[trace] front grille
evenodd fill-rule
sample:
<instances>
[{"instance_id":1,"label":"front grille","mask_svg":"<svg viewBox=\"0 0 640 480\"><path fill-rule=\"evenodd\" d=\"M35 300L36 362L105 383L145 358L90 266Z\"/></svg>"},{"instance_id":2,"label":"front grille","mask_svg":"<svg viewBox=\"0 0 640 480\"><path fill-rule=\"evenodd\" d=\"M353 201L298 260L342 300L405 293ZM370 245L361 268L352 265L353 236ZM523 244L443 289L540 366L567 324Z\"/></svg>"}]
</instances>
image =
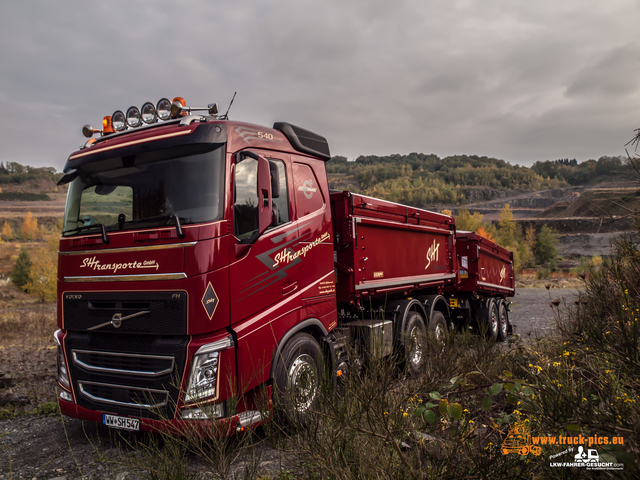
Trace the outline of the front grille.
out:
<instances>
[{"instance_id":1,"label":"front grille","mask_svg":"<svg viewBox=\"0 0 640 480\"><path fill-rule=\"evenodd\" d=\"M82 350L73 350L72 355L73 361L81 368L85 370L102 373L119 373L130 374L139 376L154 377L169 374L172 372L175 361L173 357L156 356L135 354L128 354L109 352L98 352Z\"/></svg>"},{"instance_id":2,"label":"front grille","mask_svg":"<svg viewBox=\"0 0 640 480\"><path fill-rule=\"evenodd\" d=\"M173 418L177 401L186 359L186 348L189 341L189 336L125 335L110 333L86 332L69 332L65 338L65 347L68 354L70 371L78 404L88 409L103 411L115 414L157 419Z\"/></svg>"},{"instance_id":3,"label":"front grille","mask_svg":"<svg viewBox=\"0 0 640 480\"><path fill-rule=\"evenodd\" d=\"M65 330L111 332L116 333L158 335L187 335L187 294L182 292L67 292L63 296L63 314L64 326Z\"/></svg>"},{"instance_id":4,"label":"front grille","mask_svg":"<svg viewBox=\"0 0 640 480\"><path fill-rule=\"evenodd\" d=\"M110 405L148 409L157 409L168 405L169 393L165 390L156 390L122 386L82 381L78 383L80 395L94 402Z\"/></svg>"}]
</instances>

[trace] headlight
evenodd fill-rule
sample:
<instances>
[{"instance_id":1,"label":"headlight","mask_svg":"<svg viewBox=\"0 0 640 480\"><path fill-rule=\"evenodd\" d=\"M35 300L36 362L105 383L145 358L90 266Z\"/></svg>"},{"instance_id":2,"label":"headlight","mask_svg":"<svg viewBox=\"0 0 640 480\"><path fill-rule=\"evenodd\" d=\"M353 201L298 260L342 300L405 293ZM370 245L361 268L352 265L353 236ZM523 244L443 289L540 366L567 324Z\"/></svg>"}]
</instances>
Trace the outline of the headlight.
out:
<instances>
[{"instance_id":1,"label":"headlight","mask_svg":"<svg viewBox=\"0 0 640 480\"><path fill-rule=\"evenodd\" d=\"M233 341L231 337L228 337L223 340L204 345L198 349L193 358L190 375L184 402L188 404L214 397L217 395L219 355L220 351L233 346Z\"/></svg>"},{"instance_id":2,"label":"headlight","mask_svg":"<svg viewBox=\"0 0 640 480\"><path fill-rule=\"evenodd\" d=\"M54 333L54 339L57 345L57 366L58 380L60 384L69 389L71 388L69 379L68 370L64 356L61 343L58 337L59 330Z\"/></svg>"}]
</instances>

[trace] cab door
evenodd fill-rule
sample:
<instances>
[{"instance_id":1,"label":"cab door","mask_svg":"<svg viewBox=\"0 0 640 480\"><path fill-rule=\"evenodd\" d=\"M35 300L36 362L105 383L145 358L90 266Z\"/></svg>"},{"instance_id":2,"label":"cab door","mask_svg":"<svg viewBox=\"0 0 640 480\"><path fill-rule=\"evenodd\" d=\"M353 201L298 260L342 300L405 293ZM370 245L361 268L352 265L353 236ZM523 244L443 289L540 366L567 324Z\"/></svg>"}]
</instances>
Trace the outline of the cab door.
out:
<instances>
[{"instance_id":1,"label":"cab door","mask_svg":"<svg viewBox=\"0 0 640 480\"><path fill-rule=\"evenodd\" d=\"M230 273L231 325L237 324L257 315L266 309L279 303L295 294L300 289L300 260L292 257L292 245L298 240L297 223L292 221L294 213L291 201L291 167L289 155L257 150L251 150L268 160L271 179L272 219L271 226L261 235L254 238L258 229L258 175L257 160L237 154L233 171L233 225L236 242L235 251L236 261L231 264ZM241 328L246 333L246 325Z\"/></svg>"}]
</instances>

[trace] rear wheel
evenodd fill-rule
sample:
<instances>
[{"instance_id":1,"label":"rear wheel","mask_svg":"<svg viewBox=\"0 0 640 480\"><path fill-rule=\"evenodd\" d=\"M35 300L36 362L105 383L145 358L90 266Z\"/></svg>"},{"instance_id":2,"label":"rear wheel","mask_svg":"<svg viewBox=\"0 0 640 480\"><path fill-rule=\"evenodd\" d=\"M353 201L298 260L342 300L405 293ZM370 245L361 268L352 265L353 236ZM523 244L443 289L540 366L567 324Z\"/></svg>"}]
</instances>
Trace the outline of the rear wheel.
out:
<instances>
[{"instance_id":1,"label":"rear wheel","mask_svg":"<svg viewBox=\"0 0 640 480\"><path fill-rule=\"evenodd\" d=\"M424 341L426 337L426 329L423 317L418 312L412 311L408 313L403 341L403 346L407 368L412 374L416 374L420 373L424 358Z\"/></svg>"},{"instance_id":2,"label":"rear wheel","mask_svg":"<svg viewBox=\"0 0 640 480\"><path fill-rule=\"evenodd\" d=\"M444 343L447 335L447 325L446 320L444 314L440 311L434 311L431 317L429 325L429 329L434 335L436 339L439 343Z\"/></svg>"},{"instance_id":3,"label":"rear wheel","mask_svg":"<svg viewBox=\"0 0 640 480\"><path fill-rule=\"evenodd\" d=\"M310 420L312 407L317 400L324 370L323 356L320 346L313 336L305 333L298 333L289 340L283 349L277 361L274 381L275 389L274 394L277 412L287 420L293 422L304 425Z\"/></svg>"},{"instance_id":4,"label":"rear wheel","mask_svg":"<svg viewBox=\"0 0 640 480\"><path fill-rule=\"evenodd\" d=\"M499 327L499 313L498 308L494 300L490 299L486 309L482 309L481 328L480 332L486 331L487 336L497 342L498 337Z\"/></svg>"},{"instance_id":5,"label":"rear wheel","mask_svg":"<svg viewBox=\"0 0 640 480\"><path fill-rule=\"evenodd\" d=\"M507 309L505 303L501 301L499 304L499 328L498 335L500 341L505 341L507 338L509 324L508 315Z\"/></svg>"}]
</instances>

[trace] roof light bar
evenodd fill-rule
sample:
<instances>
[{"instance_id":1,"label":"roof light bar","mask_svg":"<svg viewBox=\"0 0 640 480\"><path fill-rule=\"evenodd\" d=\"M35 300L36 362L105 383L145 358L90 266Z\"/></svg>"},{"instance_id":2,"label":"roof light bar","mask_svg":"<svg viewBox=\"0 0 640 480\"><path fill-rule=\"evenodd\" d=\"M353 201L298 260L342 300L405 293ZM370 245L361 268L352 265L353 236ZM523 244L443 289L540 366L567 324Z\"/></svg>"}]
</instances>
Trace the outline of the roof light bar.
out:
<instances>
[{"instance_id":1,"label":"roof light bar","mask_svg":"<svg viewBox=\"0 0 640 480\"><path fill-rule=\"evenodd\" d=\"M188 115L195 111L206 111L209 115L224 119L227 118L223 115L218 117L218 107L216 103L209 104L206 108L202 107L187 107L184 97L176 97L171 101L166 98L161 98L156 105L150 102L145 102L140 110L137 106L132 106L126 110L126 114L121 110L117 110L110 116L103 117L103 130L95 129L89 125L85 125L82 130L85 137L90 138L96 133L100 133L102 136L118 132L123 132L131 128L136 128L144 124L150 125L160 120L165 121Z\"/></svg>"}]
</instances>

